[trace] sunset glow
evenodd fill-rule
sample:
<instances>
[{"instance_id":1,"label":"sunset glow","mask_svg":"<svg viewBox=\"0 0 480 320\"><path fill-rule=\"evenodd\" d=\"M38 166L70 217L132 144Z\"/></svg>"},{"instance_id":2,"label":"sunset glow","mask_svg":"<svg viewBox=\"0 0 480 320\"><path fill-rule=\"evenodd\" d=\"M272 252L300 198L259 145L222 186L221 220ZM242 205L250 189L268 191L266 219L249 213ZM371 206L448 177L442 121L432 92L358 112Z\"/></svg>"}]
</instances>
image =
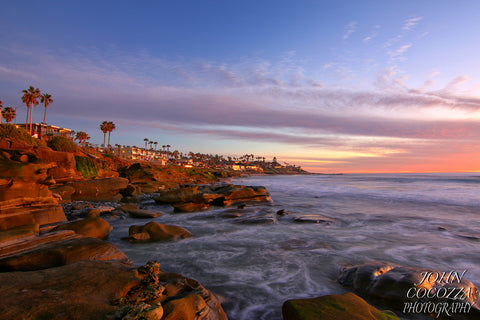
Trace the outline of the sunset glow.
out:
<instances>
[{"instance_id":1,"label":"sunset glow","mask_svg":"<svg viewBox=\"0 0 480 320\"><path fill-rule=\"evenodd\" d=\"M55 97L49 116L50 124L87 132L93 143L102 143L103 136L97 125L107 117L118 125L111 143L142 146L144 137L148 137L182 152L188 151L236 156L248 153L298 165L312 172L336 173L363 172L480 172L480 48L476 33L480 26L478 15L480 3L476 1L453 2L423 1L344 1L331 3L320 1L238 1L112 2L59 2L15 1L3 3L0 12L0 98L6 106L18 107L18 118L24 117L26 110L20 99L20 91L30 85L43 88ZM35 108L34 119L41 120L41 108ZM25 20L25 9L36 13Z\"/></svg>"}]
</instances>

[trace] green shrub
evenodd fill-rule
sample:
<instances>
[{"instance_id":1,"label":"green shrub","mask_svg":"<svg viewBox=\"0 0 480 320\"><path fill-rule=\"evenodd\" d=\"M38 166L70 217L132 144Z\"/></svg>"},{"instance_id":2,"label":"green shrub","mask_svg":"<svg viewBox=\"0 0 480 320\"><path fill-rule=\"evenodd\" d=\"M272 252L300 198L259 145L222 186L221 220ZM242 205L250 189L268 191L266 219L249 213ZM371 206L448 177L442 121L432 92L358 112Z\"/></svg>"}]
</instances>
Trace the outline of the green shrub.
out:
<instances>
[{"instance_id":1,"label":"green shrub","mask_svg":"<svg viewBox=\"0 0 480 320\"><path fill-rule=\"evenodd\" d=\"M97 175L97 170L95 166L94 161L90 158L79 156L75 156L76 165L76 169L81 172L82 176L85 178L90 179L94 179Z\"/></svg>"},{"instance_id":2,"label":"green shrub","mask_svg":"<svg viewBox=\"0 0 480 320\"><path fill-rule=\"evenodd\" d=\"M18 128L12 124L0 124L0 138L6 138L33 146L43 146L45 145L40 139L32 138L26 130L22 128Z\"/></svg>"},{"instance_id":3,"label":"green shrub","mask_svg":"<svg viewBox=\"0 0 480 320\"><path fill-rule=\"evenodd\" d=\"M74 152L78 150L78 146L69 138L61 136L56 136L52 138L47 142L47 146L57 151L72 152Z\"/></svg>"}]
</instances>

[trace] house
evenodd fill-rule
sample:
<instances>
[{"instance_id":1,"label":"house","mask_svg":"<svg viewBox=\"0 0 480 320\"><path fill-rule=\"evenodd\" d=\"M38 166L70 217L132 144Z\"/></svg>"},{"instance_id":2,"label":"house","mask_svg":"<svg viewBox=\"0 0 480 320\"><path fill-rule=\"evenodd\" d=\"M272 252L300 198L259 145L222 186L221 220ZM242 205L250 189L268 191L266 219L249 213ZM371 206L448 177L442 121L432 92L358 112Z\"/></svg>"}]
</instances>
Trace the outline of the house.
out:
<instances>
[{"instance_id":1,"label":"house","mask_svg":"<svg viewBox=\"0 0 480 320\"><path fill-rule=\"evenodd\" d=\"M43 124L39 123L32 123L32 136L36 138L41 138L45 140L48 140L55 136L63 136L69 138L73 140L75 132L73 130L52 125ZM30 124L16 124L16 128L23 128L29 131L30 129Z\"/></svg>"},{"instance_id":2,"label":"house","mask_svg":"<svg viewBox=\"0 0 480 320\"><path fill-rule=\"evenodd\" d=\"M143 148L139 148L134 146L133 147L127 146L129 147L123 147L119 146L119 147L114 148L115 155L122 159L131 160L143 160L153 162L160 165L166 165L167 159L160 151L149 149L151 150L147 150Z\"/></svg>"}]
</instances>

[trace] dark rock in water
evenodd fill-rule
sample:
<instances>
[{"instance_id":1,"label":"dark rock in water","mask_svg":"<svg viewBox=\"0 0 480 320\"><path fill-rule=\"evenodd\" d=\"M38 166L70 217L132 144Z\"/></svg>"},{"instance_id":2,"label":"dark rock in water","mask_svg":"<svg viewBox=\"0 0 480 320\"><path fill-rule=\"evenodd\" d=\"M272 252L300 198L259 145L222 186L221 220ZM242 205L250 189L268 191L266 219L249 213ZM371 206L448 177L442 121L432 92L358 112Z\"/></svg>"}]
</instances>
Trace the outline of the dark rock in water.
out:
<instances>
[{"instance_id":1,"label":"dark rock in water","mask_svg":"<svg viewBox=\"0 0 480 320\"><path fill-rule=\"evenodd\" d=\"M480 239L480 234L471 234L461 233L457 233L456 236L470 240L479 241Z\"/></svg>"},{"instance_id":2,"label":"dark rock in water","mask_svg":"<svg viewBox=\"0 0 480 320\"><path fill-rule=\"evenodd\" d=\"M247 204L245 204L241 203L243 204L238 204L237 207L239 209L245 209L246 205Z\"/></svg>"},{"instance_id":3,"label":"dark rock in water","mask_svg":"<svg viewBox=\"0 0 480 320\"><path fill-rule=\"evenodd\" d=\"M284 303L282 307L283 320L314 320L318 319L353 320L400 320L391 311L383 312L370 305L363 299L352 293L346 293L342 295L329 295L311 299L301 299L289 300Z\"/></svg>"},{"instance_id":4,"label":"dark rock in water","mask_svg":"<svg viewBox=\"0 0 480 320\"><path fill-rule=\"evenodd\" d=\"M313 215L306 215L298 216L294 218L294 222L303 223L315 223L330 224L335 222L335 220L321 215L315 215L311 214Z\"/></svg>"},{"instance_id":5,"label":"dark rock in water","mask_svg":"<svg viewBox=\"0 0 480 320\"><path fill-rule=\"evenodd\" d=\"M446 231L448 229L442 226L440 226L439 225L438 230L442 231Z\"/></svg>"},{"instance_id":6,"label":"dark rock in water","mask_svg":"<svg viewBox=\"0 0 480 320\"><path fill-rule=\"evenodd\" d=\"M288 215L288 214L285 209L280 209L282 210L279 210L275 213L280 216Z\"/></svg>"},{"instance_id":7,"label":"dark rock in water","mask_svg":"<svg viewBox=\"0 0 480 320\"><path fill-rule=\"evenodd\" d=\"M446 275L442 271L420 268L403 267L396 264L385 262L370 262L365 264L342 268L338 280L341 284L351 287L360 293L375 298L379 298L387 302L394 308L402 309L405 303L414 302L419 299L407 297L407 293L411 295L416 292L421 293L430 290L430 295L436 299L428 299L434 302L452 302L452 300L447 299L440 295L434 295L435 292L464 292L467 297L459 302L468 302L472 306L467 318L478 319L480 315L477 304L478 294L478 289L473 283L463 277L459 282L456 276L461 277L462 271L456 269L457 275L449 276L450 270L446 271Z\"/></svg>"},{"instance_id":8,"label":"dark rock in water","mask_svg":"<svg viewBox=\"0 0 480 320\"><path fill-rule=\"evenodd\" d=\"M226 320L227 318L219 302L214 295L196 281L180 275L161 271L157 262L148 262L144 267L134 268L116 261L79 261L65 266L38 271L20 272L11 272L0 274L0 313L4 319L146 319L154 320L167 319Z\"/></svg>"},{"instance_id":9,"label":"dark rock in water","mask_svg":"<svg viewBox=\"0 0 480 320\"><path fill-rule=\"evenodd\" d=\"M160 241L181 239L191 237L192 233L182 227L170 225L165 225L155 222L150 222L143 226L131 226L129 229L129 235L128 240L131 242L139 242Z\"/></svg>"},{"instance_id":10,"label":"dark rock in water","mask_svg":"<svg viewBox=\"0 0 480 320\"><path fill-rule=\"evenodd\" d=\"M254 216L252 217L242 218L235 220L236 223L243 224L252 224L256 225L261 224L273 224L276 222L276 218L272 216Z\"/></svg>"},{"instance_id":11,"label":"dark rock in water","mask_svg":"<svg viewBox=\"0 0 480 320\"><path fill-rule=\"evenodd\" d=\"M154 211L147 210L141 209L130 209L129 211L128 209L128 214L133 218L147 219L148 218L155 218L161 215L162 215L162 213Z\"/></svg>"}]
</instances>

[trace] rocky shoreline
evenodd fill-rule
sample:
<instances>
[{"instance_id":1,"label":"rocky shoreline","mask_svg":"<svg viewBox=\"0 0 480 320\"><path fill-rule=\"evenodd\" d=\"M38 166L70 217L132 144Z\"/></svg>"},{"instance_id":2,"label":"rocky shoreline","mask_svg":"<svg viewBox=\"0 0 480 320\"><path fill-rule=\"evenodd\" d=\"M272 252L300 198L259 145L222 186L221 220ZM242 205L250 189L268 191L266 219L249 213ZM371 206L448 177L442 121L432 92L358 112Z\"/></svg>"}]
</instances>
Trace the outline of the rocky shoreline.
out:
<instances>
[{"instance_id":1,"label":"rocky shoreline","mask_svg":"<svg viewBox=\"0 0 480 320\"><path fill-rule=\"evenodd\" d=\"M124 253L107 240L112 228L109 222L129 216L139 222L131 226L123 241L138 243L161 241L178 241L196 235L181 226L167 225L150 220L161 216L162 212L149 210L142 205L147 201L171 205L176 213L198 212L213 207L226 207L216 215L224 218L233 218L237 223L248 224L276 223L276 217L288 216L288 212L280 210L273 215L250 210L246 205L250 203L267 203L271 201L268 191L263 187L219 183L214 174L209 174L202 170L186 172L171 168L161 170L149 164L103 164L98 161L93 163L101 174L94 180L84 178L77 164L89 162L77 158L89 155L54 151L45 147L33 147L3 138L0 142L0 279L0 310L1 318L12 319L227 319L219 300L198 282L175 273L162 272L159 262L151 261L143 266L134 266ZM466 279L456 282L438 280L419 282L418 275L425 271L435 275L439 271L404 267L386 262L370 262L365 264L345 267L339 271L338 283L355 293L289 300L284 303L282 310L284 320L314 319L397 319L406 303L413 303L404 293L413 287L417 293L422 289L469 291L468 299L461 300L470 306L468 312L454 314L459 319L474 319L480 315L477 303L478 291L475 285ZM293 222L321 223L330 224L336 221L327 217L303 215L291 218ZM418 299L421 303L448 304L453 301L440 296L430 300ZM380 311L368 303L385 307L394 311ZM433 310L432 315L440 312Z\"/></svg>"}]
</instances>

